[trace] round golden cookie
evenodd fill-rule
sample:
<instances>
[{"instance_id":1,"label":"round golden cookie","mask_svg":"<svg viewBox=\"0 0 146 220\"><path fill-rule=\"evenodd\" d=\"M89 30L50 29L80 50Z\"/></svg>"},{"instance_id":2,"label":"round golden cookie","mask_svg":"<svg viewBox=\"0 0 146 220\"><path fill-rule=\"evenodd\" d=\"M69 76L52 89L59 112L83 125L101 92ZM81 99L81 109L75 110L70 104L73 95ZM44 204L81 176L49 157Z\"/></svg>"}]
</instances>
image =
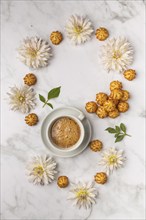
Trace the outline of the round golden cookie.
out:
<instances>
[{"instance_id":1,"label":"round golden cookie","mask_svg":"<svg viewBox=\"0 0 146 220\"><path fill-rule=\"evenodd\" d=\"M128 80L131 81L136 78L136 71L132 69L129 69L123 72L125 73L123 73L124 77Z\"/></svg>"},{"instance_id":2,"label":"round golden cookie","mask_svg":"<svg viewBox=\"0 0 146 220\"><path fill-rule=\"evenodd\" d=\"M89 146L92 151L96 152L101 150L103 145L101 141L97 140L94 140L90 142Z\"/></svg>"},{"instance_id":3,"label":"round golden cookie","mask_svg":"<svg viewBox=\"0 0 146 220\"><path fill-rule=\"evenodd\" d=\"M122 89L122 83L121 82L117 80L118 81L112 81L110 84L110 89L111 91L115 89Z\"/></svg>"},{"instance_id":4,"label":"round golden cookie","mask_svg":"<svg viewBox=\"0 0 146 220\"><path fill-rule=\"evenodd\" d=\"M98 117L103 119L104 118L108 116L108 114L106 110L105 110L103 106L99 106L96 112L96 113Z\"/></svg>"},{"instance_id":5,"label":"round golden cookie","mask_svg":"<svg viewBox=\"0 0 146 220\"><path fill-rule=\"evenodd\" d=\"M37 81L37 77L32 73L28 73L28 75L27 73L23 79L25 84L29 86L35 85Z\"/></svg>"},{"instance_id":6,"label":"round golden cookie","mask_svg":"<svg viewBox=\"0 0 146 220\"><path fill-rule=\"evenodd\" d=\"M96 98L97 104L102 105L103 105L106 100L108 99L108 95L104 93L100 92L101 93L96 94Z\"/></svg>"},{"instance_id":7,"label":"round golden cookie","mask_svg":"<svg viewBox=\"0 0 146 220\"><path fill-rule=\"evenodd\" d=\"M121 101L127 101L130 97L130 95L128 91L126 90L122 90L123 94L123 98L122 96Z\"/></svg>"},{"instance_id":8,"label":"round golden cookie","mask_svg":"<svg viewBox=\"0 0 146 220\"><path fill-rule=\"evenodd\" d=\"M112 100L108 100L106 101L105 101L103 105L104 109L108 112L110 112L114 110L115 110L116 106L114 102Z\"/></svg>"},{"instance_id":9,"label":"round golden cookie","mask_svg":"<svg viewBox=\"0 0 146 220\"><path fill-rule=\"evenodd\" d=\"M118 89L115 89L111 91L110 97L115 100L119 100L123 97L123 93L122 90Z\"/></svg>"},{"instance_id":10,"label":"round golden cookie","mask_svg":"<svg viewBox=\"0 0 146 220\"><path fill-rule=\"evenodd\" d=\"M101 173L96 173L96 175L94 177L95 182L99 184L105 184L106 183L108 178L106 173L104 172L99 172Z\"/></svg>"},{"instance_id":11,"label":"round golden cookie","mask_svg":"<svg viewBox=\"0 0 146 220\"><path fill-rule=\"evenodd\" d=\"M108 116L111 118L115 118L119 116L120 114L117 108L112 111L108 113Z\"/></svg>"},{"instance_id":12,"label":"round golden cookie","mask_svg":"<svg viewBox=\"0 0 146 220\"><path fill-rule=\"evenodd\" d=\"M87 103L86 104L85 108L88 113L95 113L98 107L96 103L97 102L91 101Z\"/></svg>"},{"instance_id":13,"label":"round golden cookie","mask_svg":"<svg viewBox=\"0 0 146 220\"><path fill-rule=\"evenodd\" d=\"M120 101L117 107L119 112L126 112L129 108L129 104L127 102L121 101Z\"/></svg>"},{"instance_id":14,"label":"round golden cookie","mask_svg":"<svg viewBox=\"0 0 146 220\"><path fill-rule=\"evenodd\" d=\"M26 124L30 125L28 126L33 126L37 124L38 122L38 116L34 113L32 113L28 115L25 117L25 120Z\"/></svg>"},{"instance_id":15,"label":"round golden cookie","mask_svg":"<svg viewBox=\"0 0 146 220\"><path fill-rule=\"evenodd\" d=\"M97 39L101 41L104 41L105 40L109 37L109 33L107 29L103 27L99 27L101 28L97 29L95 34Z\"/></svg>"},{"instance_id":16,"label":"round golden cookie","mask_svg":"<svg viewBox=\"0 0 146 220\"><path fill-rule=\"evenodd\" d=\"M69 180L67 176L60 176L59 178L58 176L57 184L60 188L64 188L68 186L69 184Z\"/></svg>"},{"instance_id":17,"label":"round golden cookie","mask_svg":"<svg viewBox=\"0 0 146 220\"><path fill-rule=\"evenodd\" d=\"M56 45L60 44L63 39L62 33L58 31L53 31L55 32L52 32L50 36L50 41L51 39L52 44Z\"/></svg>"}]
</instances>

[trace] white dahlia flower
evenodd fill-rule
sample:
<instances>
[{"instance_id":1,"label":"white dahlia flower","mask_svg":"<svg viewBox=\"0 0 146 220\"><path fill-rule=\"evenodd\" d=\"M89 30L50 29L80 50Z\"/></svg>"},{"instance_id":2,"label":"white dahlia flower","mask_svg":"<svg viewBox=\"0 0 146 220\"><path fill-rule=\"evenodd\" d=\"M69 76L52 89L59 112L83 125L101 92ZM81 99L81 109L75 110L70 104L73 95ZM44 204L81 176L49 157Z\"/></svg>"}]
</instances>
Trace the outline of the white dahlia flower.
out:
<instances>
[{"instance_id":1,"label":"white dahlia flower","mask_svg":"<svg viewBox=\"0 0 146 220\"><path fill-rule=\"evenodd\" d=\"M28 38L24 39L18 50L20 56L19 57L22 62L28 66L35 69L47 66L49 62L49 61L52 56L51 48L48 42L37 37L32 37L30 38L26 37Z\"/></svg>"},{"instance_id":2,"label":"white dahlia flower","mask_svg":"<svg viewBox=\"0 0 146 220\"><path fill-rule=\"evenodd\" d=\"M95 187L94 188L94 184L93 182L91 183L84 183L78 182L77 184L73 183L71 185L71 190L70 188L68 199L73 201L73 205L75 205L80 209L82 207L86 209L89 208L91 208L92 205L96 203L97 191Z\"/></svg>"},{"instance_id":3,"label":"white dahlia flower","mask_svg":"<svg viewBox=\"0 0 146 220\"><path fill-rule=\"evenodd\" d=\"M133 62L133 53L134 55L133 49L131 45L127 39L123 37L119 37L117 38L113 38L108 40L101 48L100 58L103 65L107 71L112 71L110 70L121 72L127 69Z\"/></svg>"},{"instance_id":4,"label":"white dahlia flower","mask_svg":"<svg viewBox=\"0 0 146 220\"><path fill-rule=\"evenodd\" d=\"M93 32L94 32L93 27L89 19L86 17L81 16L77 15L72 15L69 19L68 24L67 22L66 27L67 37L75 44L80 44L85 42L90 39Z\"/></svg>"},{"instance_id":5,"label":"white dahlia flower","mask_svg":"<svg viewBox=\"0 0 146 220\"><path fill-rule=\"evenodd\" d=\"M36 106L36 94L33 89L26 85L19 88L16 86L10 88L10 92L7 93L9 97L9 103L11 107L11 111L12 110L16 111L17 110L23 113L27 113Z\"/></svg>"},{"instance_id":6,"label":"white dahlia flower","mask_svg":"<svg viewBox=\"0 0 146 220\"><path fill-rule=\"evenodd\" d=\"M33 156L26 167L26 174L28 177L29 182L31 182L35 184L46 185L50 184L55 178L55 174L57 173L56 168L56 162L52 158L47 155L42 155L44 156L35 155L37 156Z\"/></svg>"},{"instance_id":7,"label":"white dahlia flower","mask_svg":"<svg viewBox=\"0 0 146 220\"><path fill-rule=\"evenodd\" d=\"M114 170L122 167L126 159L123 155L123 150L117 150L113 147L110 148L106 150L102 153L102 158L100 162L99 161L99 165L100 165L104 166L105 170L107 173L108 174Z\"/></svg>"}]
</instances>

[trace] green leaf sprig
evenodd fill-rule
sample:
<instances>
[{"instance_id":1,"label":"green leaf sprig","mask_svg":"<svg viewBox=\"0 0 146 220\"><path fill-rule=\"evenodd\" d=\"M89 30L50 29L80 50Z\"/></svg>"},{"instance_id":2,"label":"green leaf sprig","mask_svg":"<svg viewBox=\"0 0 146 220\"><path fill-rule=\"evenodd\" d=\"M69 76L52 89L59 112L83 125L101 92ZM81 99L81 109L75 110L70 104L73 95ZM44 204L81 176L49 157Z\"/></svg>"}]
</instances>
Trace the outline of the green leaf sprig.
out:
<instances>
[{"instance_id":1,"label":"green leaf sprig","mask_svg":"<svg viewBox=\"0 0 146 220\"><path fill-rule=\"evenodd\" d=\"M120 126L115 126L115 128L109 127L106 129L104 129L110 133L115 134L114 137L116 138L115 141L115 142L119 142L123 140L125 136L127 136L131 137L131 135L127 134L126 131L126 126L122 123L121 122Z\"/></svg>"},{"instance_id":2,"label":"green leaf sprig","mask_svg":"<svg viewBox=\"0 0 146 220\"><path fill-rule=\"evenodd\" d=\"M46 99L44 96L43 96L39 94L39 97L40 101L44 103L45 104L41 107L45 107L47 105L53 109L53 105L49 102L47 102L51 99L56 98L59 96L61 87L56 87L58 88L54 88L48 92L48 95Z\"/></svg>"}]
</instances>

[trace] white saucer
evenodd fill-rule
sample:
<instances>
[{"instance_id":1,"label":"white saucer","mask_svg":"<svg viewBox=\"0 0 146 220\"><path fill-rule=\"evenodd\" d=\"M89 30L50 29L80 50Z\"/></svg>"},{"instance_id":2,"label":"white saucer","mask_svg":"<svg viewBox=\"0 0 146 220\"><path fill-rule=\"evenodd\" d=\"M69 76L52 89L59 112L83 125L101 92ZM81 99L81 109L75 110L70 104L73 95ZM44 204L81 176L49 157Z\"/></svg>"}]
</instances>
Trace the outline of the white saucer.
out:
<instances>
[{"instance_id":1,"label":"white saucer","mask_svg":"<svg viewBox=\"0 0 146 220\"><path fill-rule=\"evenodd\" d=\"M67 151L63 150L64 151L60 151L56 148L53 148L53 147L49 145L48 140L47 134L48 124L54 117L58 117L66 115L71 115L77 117L82 113L79 109L72 107L64 107L56 109L55 110L48 114L46 118L44 120L42 124L41 130L41 134L42 140L44 144L47 148L47 149L51 151L51 153L55 155L55 156L64 157L72 157L77 155L81 153L88 145L90 141L91 137L91 126L87 118L85 117L82 122L85 129L85 136L81 145L77 148L71 151Z\"/></svg>"}]
</instances>

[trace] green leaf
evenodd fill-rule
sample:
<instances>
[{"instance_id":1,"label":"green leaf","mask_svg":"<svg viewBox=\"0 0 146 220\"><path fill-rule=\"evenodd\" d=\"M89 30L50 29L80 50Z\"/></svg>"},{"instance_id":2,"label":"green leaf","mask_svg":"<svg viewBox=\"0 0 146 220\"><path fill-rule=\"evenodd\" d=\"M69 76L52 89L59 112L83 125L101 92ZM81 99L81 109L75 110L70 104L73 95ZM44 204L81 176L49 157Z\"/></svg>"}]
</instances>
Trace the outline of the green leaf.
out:
<instances>
[{"instance_id":1,"label":"green leaf","mask_svg":"<svg viewBox=\"0 0 146 220\"><path fill-rule=\"evenodd\" d=\"M119 126L115 126L116 132L119 133L120 133L120 127Z\"/></svg>"},{"instance_id":2,"label":"green leaf","mask_svg":"<svg viewBox=\"0 0 146 220\"><path fill-rule=\"evenodd\" d=\"M53 105L51 103L47 103L47 105L53 109Z\"/></svg>"},{"instance_id":3,"label":"green leaf","mask_svg":"<svg viewBox=\"0 0 146 220\"><path fill-rule=\"evenodd\" d=\"M114 138L115 137L116 139L119 135L119 134L120 133L115 134Z\"/></svg>"},{"instance_id":4,"label":"green leaf","mask_svg":"<svg viewBox=\"0 0 146 220\"><path fill-rule=\"evenodd\" d=\"M120 125L121 130L125 133L126 133L126 127L122 122Z\"/></svg>"},{"instance_id":5,"label":"green leaf","mask_svg":"<svg viewBox=\"0 0 146 220\"><path fill-rule=\"evenodd\" d=\"M54 98L58 97L60 93L60 88L62 87L56 87L58 88L54 88L48 92L48 100Z\"/></svg>"},{"instance_id":6,"label":"green leaf","mask_svg":"<svg viewBox=\"0 0 146 220\"><path fill-rule=\"evenodd\" d=\"M116 133L116 130L113 128L109 127L105 130L108 131L110 133Z\"/></svg>"},{"instance_id":7,"label":"green leaf","mask_svg":"<svg viewBox=\"0 0 146 220\"><path fill-rule=\"evenodd\" d=\"M117 136L117 137L115 141L115 143L118 142L122 141L125 136L126 135L121 135Z\"/></svg>"},{"instance_id":8,"label":"green leaf","mask_svg":"<svg viewBox=\"0 0 146 220\"><path fill-rule=\"evenodd\" d=\"M39 98L41 102L45 103L46 101L46 100L43 96L39 94Z\"/></svg>"}]
</instances>

